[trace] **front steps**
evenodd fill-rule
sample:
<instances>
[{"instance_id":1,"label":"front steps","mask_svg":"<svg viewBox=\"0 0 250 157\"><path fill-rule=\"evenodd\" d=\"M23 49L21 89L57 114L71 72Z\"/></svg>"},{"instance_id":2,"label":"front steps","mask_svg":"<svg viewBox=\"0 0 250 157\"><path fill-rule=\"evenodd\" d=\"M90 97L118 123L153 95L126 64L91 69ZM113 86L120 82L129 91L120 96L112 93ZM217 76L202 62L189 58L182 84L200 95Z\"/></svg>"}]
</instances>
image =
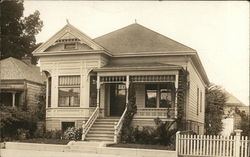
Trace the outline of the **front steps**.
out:
<instances>
[{"instance_id":1,"label":"front steps","mask_svg":"<svg viewBox=\"0 0 250 157\"><path fill-rule=\"evenodd\" d=\"M110 142L114 142L114 134L115 128L114 130L115 122L116 124L119 120L119 117L116 118L110 117L106 118L100 118L96 119L96 120L90 129L86 136L85 140L88 141L99 141Z\"/></svg>"}]
</instances>

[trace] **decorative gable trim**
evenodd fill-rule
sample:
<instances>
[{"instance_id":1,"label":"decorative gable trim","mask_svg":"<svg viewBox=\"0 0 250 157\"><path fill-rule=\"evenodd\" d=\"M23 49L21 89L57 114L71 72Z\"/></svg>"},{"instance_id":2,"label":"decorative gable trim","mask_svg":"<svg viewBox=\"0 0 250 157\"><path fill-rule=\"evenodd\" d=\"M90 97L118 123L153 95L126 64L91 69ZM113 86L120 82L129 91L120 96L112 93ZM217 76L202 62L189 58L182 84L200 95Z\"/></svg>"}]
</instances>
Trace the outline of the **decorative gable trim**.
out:
<instances>
[{"instance_id":1,"label":"decorative gable trim","mask_svg":"<svg viewBox=\"0 0 250 157\"><path fill-rule=\"evenodd\" d=\"M76 42L76 41L87 45L94 50L104 50L104 48L99 45L92 40L92 39L70 24L66 24L65 26L54 35L51 38L41 45L36 49L32 52L35 55L41 53L45 53L44 51L51 46L54 45L59 42Z\"/></svg>"}]
</instances>

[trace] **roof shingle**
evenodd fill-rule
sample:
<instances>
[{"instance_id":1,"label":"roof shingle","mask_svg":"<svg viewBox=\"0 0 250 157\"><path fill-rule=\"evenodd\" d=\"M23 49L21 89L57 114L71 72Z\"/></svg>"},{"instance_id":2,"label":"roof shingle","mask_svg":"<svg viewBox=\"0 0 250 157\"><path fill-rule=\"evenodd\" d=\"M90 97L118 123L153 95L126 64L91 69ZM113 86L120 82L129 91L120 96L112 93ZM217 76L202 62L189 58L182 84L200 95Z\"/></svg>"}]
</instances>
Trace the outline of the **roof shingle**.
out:
<instances>
[{"instance_id":1,"label":"roof shingle","mask_svg":"<svg viewBox=\"0 0 250 157\"><path fill-rule=\"evenodd\" d=\"M180 43L160 34L149 29L141 25L137 24L132 24L128 26L107 34L94 39L94 41L115 55L118 54L126 53L130 53L151 52L164 51L164 53L171 52L195 52L195 50Z\"/></svg>"},{"instance_id":2,"label":"roof shingle","mask_svg":"<svg viewBox=\"0 0 250 157\"><path fill-rule=\"evenodd\" d=\"M10 57L0 61L0 68L1 72L0 74L1 80L14 80L23 79L43 84L45 80L45 76L41 75L39 67L38 67L34 65L29 65L25 63L20 60L16 59L12 57Z\"/></svg>"}]
</instances>

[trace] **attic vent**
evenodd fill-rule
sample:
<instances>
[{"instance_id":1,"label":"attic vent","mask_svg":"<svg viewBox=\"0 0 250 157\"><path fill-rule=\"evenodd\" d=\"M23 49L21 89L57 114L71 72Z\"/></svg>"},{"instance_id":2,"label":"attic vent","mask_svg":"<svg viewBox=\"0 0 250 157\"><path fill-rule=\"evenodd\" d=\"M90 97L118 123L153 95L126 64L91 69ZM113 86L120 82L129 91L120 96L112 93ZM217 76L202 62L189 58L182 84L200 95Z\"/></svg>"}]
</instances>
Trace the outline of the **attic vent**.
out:
<instances>
[{"instance_id":1,"label":"attic vent","mask_svg":"<svg viewBox=\"0 0 250 157\"><path fill-rule=\"evenodd\" d=\"M79 42L80 40L81 39L73 38L71 39L60 39L55 42L58 43L66 43Z\"/></svg>"}]
</instances>

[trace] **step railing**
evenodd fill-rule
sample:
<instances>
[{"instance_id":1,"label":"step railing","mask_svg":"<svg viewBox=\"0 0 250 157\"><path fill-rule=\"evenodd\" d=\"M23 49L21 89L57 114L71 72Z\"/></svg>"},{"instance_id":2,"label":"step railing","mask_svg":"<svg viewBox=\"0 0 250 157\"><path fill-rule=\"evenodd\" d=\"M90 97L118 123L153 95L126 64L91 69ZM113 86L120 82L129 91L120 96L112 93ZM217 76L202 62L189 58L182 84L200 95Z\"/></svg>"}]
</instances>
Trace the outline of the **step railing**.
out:
<instances>
[{"instance_id":1,"label":"step railing","mask_svg":"<svg viewBox=\"0 0 250 157\"><path fill-rule=\"evenodd\" d=\"M122 115L117 124L115 122L114 130L115 128L114 135L114 142L117 143L118 141L118 137L120 133L123 123L125 115L127 111L127 104L125 108L125 109Z\"/></svg>"},{"instance_id":2,"label":"step railing","mask_svg":"<svg viewBox=\"0 0 250 157\"><path fill-rule=\"evenodd\" d=\"M94 123L97 118L98 118L99 114L99 107L98 105L92 114L89 118L87 122L86 123L84 122L83 121L82 130L83 128L82 133L82 140L84 140L88 132Z\"/></svg>"}]
</instances>

